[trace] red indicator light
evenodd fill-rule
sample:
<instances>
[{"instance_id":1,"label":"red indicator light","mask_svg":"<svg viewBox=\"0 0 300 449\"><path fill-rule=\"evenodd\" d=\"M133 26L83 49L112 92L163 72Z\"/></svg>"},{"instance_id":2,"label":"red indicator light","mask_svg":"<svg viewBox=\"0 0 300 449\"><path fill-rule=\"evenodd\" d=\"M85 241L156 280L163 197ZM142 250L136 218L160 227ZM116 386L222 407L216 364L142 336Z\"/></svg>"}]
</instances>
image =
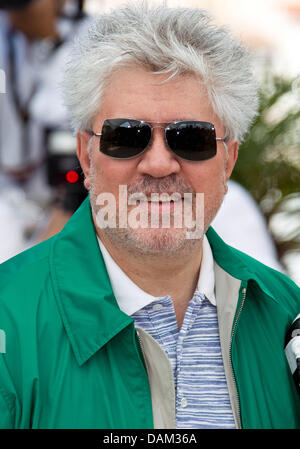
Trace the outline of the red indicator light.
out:
<instances>
[{"instance_id":1,"label":"red indicator light","mask_svg":"<svg viewBox=\"0 0 300 449\"><path fill-rule=\"evenodd\" d=\"M67 172L65 178L66 176L66 180L70 183L75 183L79 180L79 176L77 172L73 170L71 170Z\"/></svg>"}]
</instances>

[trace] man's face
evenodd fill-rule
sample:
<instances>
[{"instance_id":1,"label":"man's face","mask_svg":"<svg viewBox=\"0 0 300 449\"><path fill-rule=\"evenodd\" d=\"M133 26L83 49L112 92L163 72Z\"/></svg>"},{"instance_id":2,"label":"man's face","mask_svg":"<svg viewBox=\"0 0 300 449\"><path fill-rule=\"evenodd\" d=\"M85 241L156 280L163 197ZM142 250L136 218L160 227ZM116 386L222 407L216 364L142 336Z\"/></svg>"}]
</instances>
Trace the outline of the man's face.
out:
<instances>
[{"instance_id":1,"label":"man's face","mask_svg":"<svg viewBox=\"0 0 300 449\"><path fill-rule=\"evenodd\" d=\"M234 141L227 143L228 154L222 141L217 143L217 155L213 158L205 161L197 162L182 160L167 148L164 139L164 129L154 128L152 145L139 156L126 160L114 159L99 152L99 137L92 137L84 132L78 133L78 156L85 175L85 186L89 189L94 218L98 211L97 196L105 192L112 193L116 199L117 211L119 204L119 185L126 185L131 193L142 192L150 199L152 193L178 193L183 196L187 192L204 194L204 231L206 231L221 205L226 189L226 184L236 161L238 144ZM172 122L178 120L193 120L214 123L217 137L224 137L224 128L210 106L204 89L194 76L178 76L165 83L158 84L167 79L168 75L155 75L141 68L120 69L113 74L107 87L101 109L93 121L93 131L100 133L104 119L119 118L127 118L158 122ZM98 234L103 241L109 240L112 244L151 253L189 250L191 246L199 244L199 240L186 240L186 229L173 226L166 228L148 228L104 229L97 228ZM165 204L145 203L147 208L155 207L161 217L167 210ZM128 205L128 215L133 208Z\"/></svg>"}]
</instances>

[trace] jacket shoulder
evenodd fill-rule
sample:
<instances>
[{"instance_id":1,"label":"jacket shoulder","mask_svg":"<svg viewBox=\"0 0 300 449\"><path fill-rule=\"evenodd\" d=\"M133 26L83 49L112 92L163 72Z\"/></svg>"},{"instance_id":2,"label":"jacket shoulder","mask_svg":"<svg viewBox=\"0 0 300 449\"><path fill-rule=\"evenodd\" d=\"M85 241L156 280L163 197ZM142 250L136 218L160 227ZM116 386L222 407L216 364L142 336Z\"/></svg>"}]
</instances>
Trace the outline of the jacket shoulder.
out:
<instances>
[{"instance_id":1,"label":"jacket shoulder","mask_svg":"<svg viewBox=\"0 0 300 449\"><path fill-rule=\"evenodd\" d=\"M50 266L52 244L50 239L29 249L0 265L0 428L7 427L16 427L20 425L18 412L22 407L26 408L26 399L29 392L35 391L34 383L39 377L39 366L41 354L45 353L45 348L56 344L61 335L61 322L54 297ZM25 426L28 428L30 412L24 411Z\"/></svg>"},{"instance_id":2,"label":"jacket shoulder","mask_svg":"<svg viewBox=\"0 0 300 449\"><path fill-rule=\"evenodd\" d=\"M23 269L35 262L37 262L49 255L51 242L52 244L53 236L52 238L37 244L30 248L25 250L11 258L0 264L0 272L1 278L4 274L7 276L11 275L14 276Z\"/></svg>"},{"instance_id":3,"label":"jacket shoulder","mask_svg":"<svg viewBox=\"0 0 300 449\"><path fill-rule=\"evenodd\" d=\"M300 288L286 275L260 262L254 258L237 249L232 247L223 241L211 226L206 233L213 252L214 258L217 264L232 276L241 280L255 282L260 288L265 293L288 311L288 314L296 316L300 310Z\"/></svg>"},{"instance_id":4,"label":"jacket shoulder","mask_svg":"<svg viewBox=\"0 0 300 449\"><path fill-rule=\"evenodd\" d=\"M21 296L25 299L30 291L32 298L34 292L42 288L45 278L49 276L50 270L49 266L51 248L54 237L53 237L21 253L6 261L0 265L0 302L7 301L13 302L13 298Z\"/></svg>"},{"instance_id":5,"label":"jacket shoulder","mask_svg":"<svg viewBox=\"0 0 300 449\"><path fill-rule=\"evenodd\" d=\"M231 249L236 255L247 267L249 272L253 273L264 280L268 280L272 283L277 281L291 287L293 289L300 290L294 281L289 278L286 274L268 266L254 258L239 250L232 247L230 247Z\"/></svg>"},{"instance_id":6,"label":"jacket shoulder","mask_svg":"<svg viewBox=\"0 0 300 449\"><path fill-rule=\"evenodd\" d=\"M250 275L263 289L284 306L285 306L293 313L297 314L300 310L300 288L296 283L285 274L270 267L264 264L252 257L236 249L231 248L242 263L246 265Z\"/></svg>"}]
</instances>

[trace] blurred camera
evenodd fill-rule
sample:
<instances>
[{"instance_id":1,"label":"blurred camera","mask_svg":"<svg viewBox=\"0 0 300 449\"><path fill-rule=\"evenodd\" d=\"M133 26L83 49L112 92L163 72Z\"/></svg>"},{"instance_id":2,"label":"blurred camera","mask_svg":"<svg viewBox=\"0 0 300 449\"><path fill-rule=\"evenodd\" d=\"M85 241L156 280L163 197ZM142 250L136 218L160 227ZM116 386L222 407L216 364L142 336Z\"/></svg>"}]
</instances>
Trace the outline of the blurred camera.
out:
<instances>
[{"instance_id":1,"label":"blurred camera","mask_svg":"<svg viewBox=\"0 0 300 449\"><path fill-rule=\"evenodd\" d=\"M70 130L50 129L45 129L45 145L47 153L46 159L47 161L47 176L49 185L55 188L56 196L56 201L66 210L73 212L78 208L87 195L87 192L83 184L84 177L76 154L76 139Z\"/></svg>"}]
</instances>

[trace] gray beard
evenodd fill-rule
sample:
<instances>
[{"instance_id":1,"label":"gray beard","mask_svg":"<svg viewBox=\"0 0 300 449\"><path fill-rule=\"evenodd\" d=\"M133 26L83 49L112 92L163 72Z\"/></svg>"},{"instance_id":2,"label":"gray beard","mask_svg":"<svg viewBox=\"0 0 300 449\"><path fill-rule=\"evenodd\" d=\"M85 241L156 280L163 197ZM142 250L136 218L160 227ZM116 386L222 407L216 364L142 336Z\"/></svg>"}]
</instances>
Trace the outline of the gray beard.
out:
<instances>
[{"instance_id":1,"label":"gray beard","mask_svg":"<svg viewBox=\"0 0 300 449\"><path fill-rule=\"evenodd\" d=\"M125 228L120 228L117 223L117 227L108 227L104 229L97 227L95 218L100 208L96 203L98 192L96 192L94 178L95 180L95 174L91 163L91 181L90 196L95 225L99 236L105 236L115 247L119 247L137 255L170 255L170 256L187 254L202 244L203 234L200 238L194 239L186 239L186 233L187 229L183 228L177 229L172 228L144 229L141 228L135 229L129 227ZM153 178L146 174L143 179L138 183L128 186L128 195L141 192L149 197L152 193L177 192L183 195L185 193L191 193L195 194L194 190L187 184L178 178L177 175L171 175L161 179ZM209 216L204 217L204 233L206 232L211 222L215 216L223 200L224 196L209 211ZM226 183L224 179L224 195L226 191Z\"/></svg>"}]
</instances>

